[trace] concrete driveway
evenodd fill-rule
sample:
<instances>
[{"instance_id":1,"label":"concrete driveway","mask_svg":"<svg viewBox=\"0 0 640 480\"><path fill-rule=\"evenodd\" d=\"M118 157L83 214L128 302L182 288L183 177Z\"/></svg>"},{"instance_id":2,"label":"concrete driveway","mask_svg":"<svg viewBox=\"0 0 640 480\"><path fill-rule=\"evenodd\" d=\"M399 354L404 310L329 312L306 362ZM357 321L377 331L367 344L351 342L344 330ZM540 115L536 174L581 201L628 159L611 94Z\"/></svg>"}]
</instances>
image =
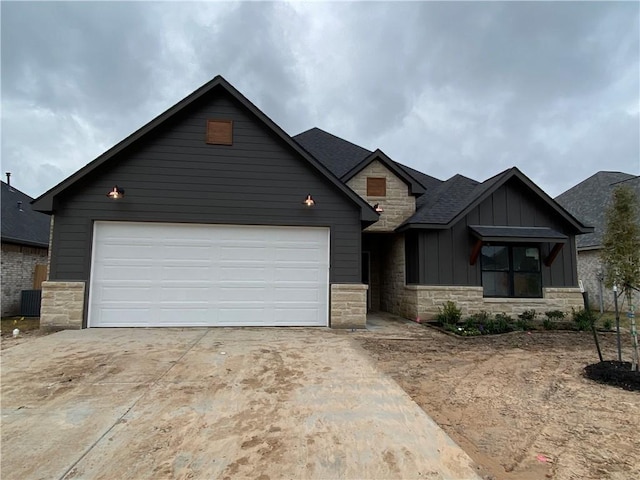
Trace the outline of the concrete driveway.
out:
<instances>
[{"instance_id":1,"label":"concrete driveway","mask_svg":"<svg viewBox=\"0 0 640 480\"><path fill-rule=\"evenodd\" d=\"M258 478L262 480L280 478L424 478L477 479L472 461L392 380L378 371L350 337L327 329L267 328L166 329L96 329L60 332L11 347L2 352L2 433L1 470L3 479L118 478Z\"/></svg>"}]
</instances>

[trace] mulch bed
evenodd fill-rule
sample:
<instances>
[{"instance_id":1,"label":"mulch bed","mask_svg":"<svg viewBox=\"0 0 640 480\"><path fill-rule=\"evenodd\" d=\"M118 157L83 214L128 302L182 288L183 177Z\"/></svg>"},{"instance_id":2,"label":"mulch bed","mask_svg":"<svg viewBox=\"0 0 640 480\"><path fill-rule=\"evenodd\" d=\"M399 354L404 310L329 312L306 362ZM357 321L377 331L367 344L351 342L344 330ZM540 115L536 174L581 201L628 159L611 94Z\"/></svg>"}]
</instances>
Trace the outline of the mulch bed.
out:
<instances>
[{"instance_id":1,"label":"mulch bed","mask_svg":"<svg viewBox=\"0 0 640 480\"><path fill-rule=\"evenodd\" d=\"M622 388L631 391L640 391L640 372L631 370L631 362L609 361L604 361L595 364L591 364L585 367L585 376L597 382Z\"/></svg>"}]
</instances>

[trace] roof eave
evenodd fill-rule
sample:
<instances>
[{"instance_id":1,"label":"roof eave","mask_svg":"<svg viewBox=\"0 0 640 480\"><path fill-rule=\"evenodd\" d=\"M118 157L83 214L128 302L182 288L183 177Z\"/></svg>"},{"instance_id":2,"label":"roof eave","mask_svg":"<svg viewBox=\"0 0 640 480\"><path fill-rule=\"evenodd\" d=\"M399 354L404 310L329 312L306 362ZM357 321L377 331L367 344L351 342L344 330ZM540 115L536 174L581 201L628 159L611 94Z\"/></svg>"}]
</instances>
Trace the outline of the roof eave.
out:
<instances>
[{"instance_id":1,"label":"roof eave","mask_svg":"<svg viewBox=\"0 0 640 480\"><path fill-rule=\"evenodd\" d=\"M3 236L2 235L1 240L2 243L6 243L18 245L22 245L32 247L49 248L49 242L43 243L44 242L33 241Z\"/></svg>"}]
</instances>

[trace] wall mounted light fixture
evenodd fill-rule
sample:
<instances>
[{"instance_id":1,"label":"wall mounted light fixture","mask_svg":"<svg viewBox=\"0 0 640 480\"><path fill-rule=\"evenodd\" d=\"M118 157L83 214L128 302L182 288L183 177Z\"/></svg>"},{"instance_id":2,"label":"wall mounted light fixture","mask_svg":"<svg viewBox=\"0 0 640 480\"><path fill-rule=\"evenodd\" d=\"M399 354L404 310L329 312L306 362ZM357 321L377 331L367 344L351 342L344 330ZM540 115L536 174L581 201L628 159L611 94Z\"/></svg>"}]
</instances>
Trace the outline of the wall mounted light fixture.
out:
<instances>
[{"instance_id":1,"label":"wall mounted light fixture","mask_svg":"<svg viewBox=\"0 0 640 480\"><path fill-rule=\"evenodd\" d=\"M107 193L107 197L111 199L118 199L123 198L125 193L124 189L120 188L116 184L111 191Z\"/></svg>"},{"instance_id":2,"label":"wall mounted light fixture","mask_svg":"<svg viewBox=\"0 0 640 480\"><path fill-rule=\"evenodd\" d=\"M315 204L315 202L312 197L311 194L308 194L304 201L302 203L308 207L313 207Z\"/></svg>"},{"instance_id":3,"label":"wall mounted light fixture","mask_svg":"<svg viewBox=\"0 0 640 480\"><path fill-rule=\"evenodd\" d=\"M374 210L378 213L380 213L384 212L384 211L383 207L378 204L380 203L377 203L373 206Z\"/></svg>"}]
</instances>

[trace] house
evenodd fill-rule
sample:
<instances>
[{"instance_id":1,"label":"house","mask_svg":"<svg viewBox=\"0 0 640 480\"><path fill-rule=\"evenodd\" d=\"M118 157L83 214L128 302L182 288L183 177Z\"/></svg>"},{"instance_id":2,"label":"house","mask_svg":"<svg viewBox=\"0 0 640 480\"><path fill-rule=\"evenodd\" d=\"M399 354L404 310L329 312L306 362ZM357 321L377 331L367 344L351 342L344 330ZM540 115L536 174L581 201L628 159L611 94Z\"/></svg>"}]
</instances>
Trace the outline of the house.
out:
<instances>
[{"instance_id":1,"label":"house","mask_svg":"<svg viewBox=\"0 0 640 480\"><path fill-rule=\"evenodd\" d=\"M32 210L31 205L32 198L10 185L10 174L7 174L7 183L1 181L1 266L2 316L13 316L21 313L21 299L23 290L29 290L40 289L42 281L46 279L50 225L50 216Z\"/></svg>"},{"instance_id":2,"label":"house","mask_svg":"<svg viewBox=\"0 0 640 480\"><path fill-rule=\"evenodd\" d=\"M606 212L612 203L614 188L623 185L629 185L636 191L636 195L640 198L640 176L620 172L600 171L556 197L556 201L568 211L594 227L594 231L577 238L578 277L583 283L585 290L589 295L590 304L593 308L612 311L614 307L613 293L605 289L603 283L603 270L600 255L603 244L603 238L606 227ZM638 305L640 301L640 295L635 294L634 305Z\"/></svg>"},{"instance_id":3,"label":"house","mask_svg":"<svg viewBox=\"0 0 640 480\"><path fill-rule=\"evenodd\" d=\"M518 312L527 308L546 309L581 306L575 260L575 235L590 231L514 167L481 183L458 175L444 182L395 162L379 150L372 152L315 128L292 138L223 78L218 76L34 201L34 209L53 215L50 276L44 284L41 324L49 328L136 326L298 326L365 327L367 310L384 310L411 318L434 315L445 300L455 300L467 312L483 310Z\"/></svg>"}]
</instances>

